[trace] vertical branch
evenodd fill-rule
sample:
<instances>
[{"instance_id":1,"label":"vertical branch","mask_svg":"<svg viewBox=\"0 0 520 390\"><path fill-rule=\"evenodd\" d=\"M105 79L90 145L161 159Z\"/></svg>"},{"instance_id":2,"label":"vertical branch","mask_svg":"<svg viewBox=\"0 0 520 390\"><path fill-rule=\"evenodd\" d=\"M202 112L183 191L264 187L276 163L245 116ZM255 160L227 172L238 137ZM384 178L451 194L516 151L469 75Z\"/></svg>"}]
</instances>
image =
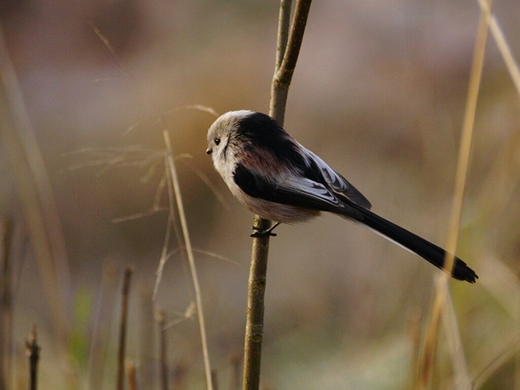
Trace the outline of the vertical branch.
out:
<instances>
[{"instance_id":1,"label":"vertical branch","mask_svg":"<svg viewBox=\"0 0 520 390\"><path fill-rule=\"evenodd\" d=\"M137 390L137 371L136 366L134 361L130 362L129 363L127 367L128 388L128 390Z\"/></svg>"},{"instance_id":2,"label":"vertical branch","mask_svg":"<svg viewBox=\"0 0 520 390\"><path fill-rule=\"evenodd\" d=\"M139 358L139 384L142 389L156 389L155 382L156 384L155 378L157 377L156 352L156 344L151 342L140 343ZM157 330L155 318L155 309L152 299L152 295L148 288L143 288L140 292L141 309L140 322L140 337L144 340L155 340L157 335Z\"/></svg>"},{"instance_id":3,"label":"vertical branch","mask_svg":"<svg viewBox=\"0 0 520 390\"><path fill-rule=\"evenodd\" d=\"M47 297L53 322L55 339L63 356L65 355L68 334L66 305L64 299L71 290L70 274L61 227L49 178L27 111L21 90L11 61L0 24L0 119L0 142L11 166L13 179L19 196L42 282L44 292Z\"/></svg>"},{"instance_id":4,"label":"vertical branch","mask_svg":"<svg viewBox=\"0 0 520 390\"><path fill-rule=\"evenodd\" d=\"M87 373L89 388L94 389L102 388L103 376L106 364L106 349L109 337L109 329L111 329L113 305L117 295L118 275L118 270L108 259L103 265L101 280L96 304L97 308L94 319L94 323L91 335L89 357Z\"/></svg>"},{"instance_id":5,"label":"vertical branch","mask_svg":"<svg viewBox=\"0 0 520 390\"><path fill-rule=\"evenodd\" d=\"M261 354L263 335L264 313L264 303L269 245L269 236L253 238L252 249L252 254L248 287L248 298L246 318L246 327L244 357L243 390L255 390L259 388L260 380ZM291 0L281 0L279 19L279 25L275 71L272 84L269 115L283 125L285 110L289 87L291 82L302 42L311 3L311 0L297 0L291 30L289 35L289 27ZM264 230L271 226L271 221L255 216L253 225L255 229Z\"/></svg>"},{"instance_id":6,"label":"vertical branch","mask_svg":"<svg viewBox=\"0 0 520 390\"><path fill-rule=\"evenodd\" d=\"M240 385L241 363L241 359L240 355L236 354L232 356L231 357L230 361L232 370L231 378L229 386L229 390L238 390L240 389Z\"/></svg>"},{"instance_id":7,"label":"vertical branch","mask_svg":"<svg viewBox=\"0 0 520 390\"><path fill-rule=\"evenodd\" d=\"M168 131L164 130L163 134L167 150L166 158L167 162L169 184L173 189L175 196L186 249L195 294L197 314L199 323L199 328L201 339L207 390L212 390L211 371L205 326L205 322L202 304L202 296L199 283L196 266L190 239L183 203L182 197L175 167L172 147Z\"/></svg>"},{"instance_id":8,"label":"vertical branch","mask_svg":"<svg viewBox=\"0 0 520 390\"><path fill-rule=\"evenodd\" d=\"M157 309L156 314L156 319L158 331L159 347L159 359L160 383L160 390L168 390L169 387L168 382L168 373L167 354L167 350L166 331L165 326L164 311L161 309Z\"/></svg>"},{"instance_id":9,"label":"vertical branch","mask_svg":"<svg viewBox=\"0 0 520 390\"><path fill-rule=\"evenodd\" d=\"M218 375L217 370L213 369L211 372L211 377L213 388L214 390L218 390Z\"/></svg>"},{"instance_id":10,"label":"vertical branch","mask_svg":"<svg viewBox=\"0 0 520 390\"><path fill-rule=\"evenodd\" d=\"M0 233L0 261L2 261L2 266L0 278L0 284L1 288L0 295L0 389L6 389L10 380L11 354L12 305L11 276L11 250L13 230L13 224L10 219L5 218L1 220Z\"/></svg>"},{"instance_id":11,"label":"vertical branch","mask_svg":"<svg viewBox=\"0 0 520 390\"><path fill-rule=\"evenodd\" d=\"M127 318L128 310L129 294L131 277L133 272L131 267L127 267L125 270L122 291L121 315L120 322L120 330L119 341L118 360L117 383L116 390L124 390L125 363L126 349Z\"/></svg>"},{"instance_id":12,"label":"vertical branch","mask_svg":"<svg viewBox=\"0 0 520 390\"><path fill-rule=\"evenodd\" d=\"M468 94L464 116L455 181L455 187L446 248L445 268L450 271L454 264L454 254L457 246L459 229L471 149L474 123L484 59L486 43L488 34L489 19L483 9L480 16L468 89ZM448 273L443 273L438 276L436 287L436 295L431 310L429 325L426 331L423 356L419 369L419 389L426 389L430 382L435 361L439 330L446 303L449 298ZM456 336L458 345L461 345L458 329L450 328L451 336ZM466 373L465 386L469 386L469 380ZM487 0L487 6L491 7L493 0ZM452 326L456 326L456 322L452 322Z\"/></svg>"},{"instance_id":13,"label":"vertical branch","mask_svg":"<svg viewBox=\"0 0 520 390\"><path fill-rule=\"evenodd\" d=\"M278 46L276 67L272 83L270 107L270 116L277 120L280 125L283 126L288 93L301 47L312 0L298 0L297 2L292 25L286 46L282 48ZM289 15L290 9L290 1L289 6L282 0L280 13L279 36L278 44L283 42L287 33ZM277 62L281 59L281 62Z\"/></svg>"},{"instance_id":14,"label":"vertical branch","mask_svg":"<svg viewBox=\"0 0 520 390\"><path fill-rule=\"evenodd\" d=\"M269 236L253 238L252 255L248 285L248 297L246 319L244 361L243 384L243 390L258 390L260 382L261 352L263 337L264 311L264 300L266 281L268 253L269 247ZM260 229L268 228L271 222L255 216L254 225Z\"/></svg>"},{"instance_id":15,"label":"vertical branch","mask_svg":"<svg viewBox=\"0 0 520 390\"><path fill-rule=\"evenodd\" d=\"M30 339L26 341L26 354L29 361L29 376L30 390L37 390L37 380L38 362L40 357L40 353L41 347L37 343L37 338L36 327L34 324L30 337Z\"/></svg>"},{"instance_id":16,"label":"vertical branch","mask_svg":"<svg viewBox=\"0 0 520 390\"><path fill-rule=\"evenodd\" d=\"M292 0L281 0L280 5L278 28L277 46L275 62L275 75L281 65L285 54L289 35L290 16L291 12Z\"/></svg>"}]
</instances>

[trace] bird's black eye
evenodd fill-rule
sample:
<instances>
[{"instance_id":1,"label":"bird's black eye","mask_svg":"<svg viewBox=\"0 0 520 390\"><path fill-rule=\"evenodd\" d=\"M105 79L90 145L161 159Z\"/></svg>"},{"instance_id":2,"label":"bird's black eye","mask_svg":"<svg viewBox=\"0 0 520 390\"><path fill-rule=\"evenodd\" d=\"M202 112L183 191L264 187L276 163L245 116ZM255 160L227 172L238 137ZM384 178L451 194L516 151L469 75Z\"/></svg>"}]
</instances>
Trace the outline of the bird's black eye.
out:
<instances>
[{"instance_id":1,"label":"bird's black eye","mask_svg":"<svg viewBox=\"0 0 520 390\"><path fill-rule=\"evenodd\" d=\"M216 137L214 140L215 144L218 146L219 145L221 141L220 138Z\"/></svg>"}]
</instances>

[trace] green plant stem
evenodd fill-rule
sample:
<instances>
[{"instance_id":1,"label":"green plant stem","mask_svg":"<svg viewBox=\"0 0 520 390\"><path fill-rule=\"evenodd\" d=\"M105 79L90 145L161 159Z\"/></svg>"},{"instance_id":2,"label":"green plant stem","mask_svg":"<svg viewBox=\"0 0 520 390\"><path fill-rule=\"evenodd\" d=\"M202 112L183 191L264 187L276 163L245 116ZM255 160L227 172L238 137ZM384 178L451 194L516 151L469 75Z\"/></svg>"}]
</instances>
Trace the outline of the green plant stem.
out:
<instances>
[{"instance_id":1,"label":"green plant stem","mask_svg":"<svg viewBox=\"0 0 520 390\"><path fill-rule=\"evenodd\" d=\"M263 337L264 317L264 298L266 285L267 267L269 247L269 236L253 238L249 281L244 356L243 390L258 390L260 383L261 354ZM303 39L306 24L312 0L298 0L296 4L292 27L289 35L291 1L282 0L280 5L278 38L275 71L272 84L269 114L283 126L287 98L290 85ZM255 216L253 225L255 229L262 230L268 229L271 225L271 221Z\"/></svg>"}]
</instances>

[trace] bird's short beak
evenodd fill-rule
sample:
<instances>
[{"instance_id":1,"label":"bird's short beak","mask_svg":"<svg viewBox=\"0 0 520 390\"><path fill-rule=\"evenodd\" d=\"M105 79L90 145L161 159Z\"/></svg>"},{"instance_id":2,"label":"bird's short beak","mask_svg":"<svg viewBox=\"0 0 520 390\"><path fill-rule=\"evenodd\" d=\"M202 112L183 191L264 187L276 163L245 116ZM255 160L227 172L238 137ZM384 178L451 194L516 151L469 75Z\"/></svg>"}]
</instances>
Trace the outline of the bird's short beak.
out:
<instances>
[{"instance_id":1,"label":"bird's short beak","mask_svg":"<svg viewBox=\"0 0 520 390\"><path fill-rule=\"evenodd\" d=\"M206 150L206 154L211 154L212 152L212 148L210 147L209 146Z\"/></svg>"}]
</instances>

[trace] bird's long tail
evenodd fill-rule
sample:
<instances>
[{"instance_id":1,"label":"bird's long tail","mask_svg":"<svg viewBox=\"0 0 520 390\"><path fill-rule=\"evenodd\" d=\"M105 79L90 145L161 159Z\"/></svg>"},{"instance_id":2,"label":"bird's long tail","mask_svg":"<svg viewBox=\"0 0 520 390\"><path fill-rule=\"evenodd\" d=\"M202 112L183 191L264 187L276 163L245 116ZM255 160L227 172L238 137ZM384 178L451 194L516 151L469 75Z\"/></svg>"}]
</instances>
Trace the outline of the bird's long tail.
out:
<instances>
[{"instance_id":1,"label":"bird's long tail","mask_svg":"<svg viewBox=\"0 0 520 390\"><path fill-rule=\"evenodd\" d=\"M353 204L349 205L361 212L362 218L355 218L359 222L372 229L386 238L411 251L422 257L435 266L445 271L444 266L446 251L438 246L399 226L389 221L358 205ZM451 272L449 272L452 277L456 279L474 283L478 277L474 271L463 261L455 256L455 261Z\"/></svg>"}]
</instances>

